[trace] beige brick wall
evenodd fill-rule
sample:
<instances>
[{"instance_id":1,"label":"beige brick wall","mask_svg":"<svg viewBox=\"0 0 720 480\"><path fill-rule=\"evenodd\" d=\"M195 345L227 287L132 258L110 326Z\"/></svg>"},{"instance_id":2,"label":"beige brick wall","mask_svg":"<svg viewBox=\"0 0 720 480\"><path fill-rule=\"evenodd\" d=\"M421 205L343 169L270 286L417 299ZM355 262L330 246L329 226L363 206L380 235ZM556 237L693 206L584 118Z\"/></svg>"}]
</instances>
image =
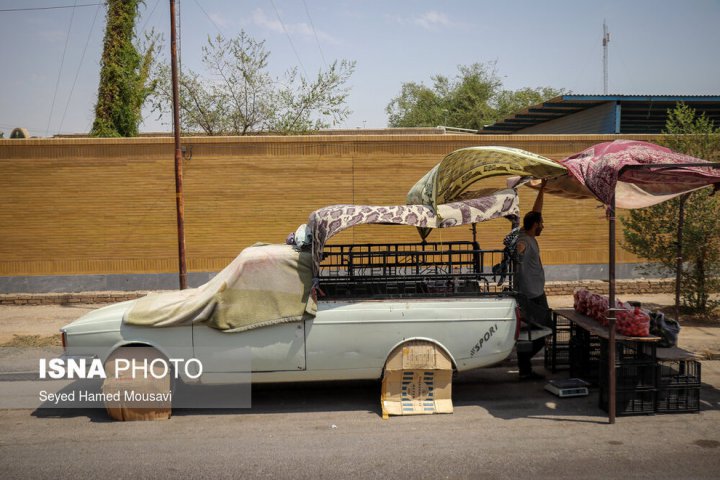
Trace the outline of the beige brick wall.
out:
<instances>
[{"instance_id":1,"label":"beige brick wall","mask_svg":"<svg viewBox=\"0 0 720 480\"><path fill-rule=\"evenodd\" d=\"M188 271L218 271L244 248L258 241L281 242L317 208L336 203L403 204L406 192L422 175L454 149L478 145L504 145L528 150L557 160L596 143L620 138L612 135L539 136L421 135L355 135L222 137L187 137L182 144L192 150L192 157L184 162L187 257ZM177 271L176 226L172 137L126 139L52 139L0 140L0 275L48 275L166 273ZM572 201L547 197L545 212L546 229L541 240L545 264L607 263L607 226L603 211L595 201ZM365 226L341 233L336 242L370 242L417 241L415 230L409 227ZM479 240L483 248L498 248L509 224L503 219L478 226ZM469 227L435 231L429 239L439 241L470 238ZM520 194L523 213L532 206L534 192L524 188ZM619 249L618 262L636 262L636 257ZM622 136L626 137L653 141L653 136Z\"/></svg>"}]
</instances>

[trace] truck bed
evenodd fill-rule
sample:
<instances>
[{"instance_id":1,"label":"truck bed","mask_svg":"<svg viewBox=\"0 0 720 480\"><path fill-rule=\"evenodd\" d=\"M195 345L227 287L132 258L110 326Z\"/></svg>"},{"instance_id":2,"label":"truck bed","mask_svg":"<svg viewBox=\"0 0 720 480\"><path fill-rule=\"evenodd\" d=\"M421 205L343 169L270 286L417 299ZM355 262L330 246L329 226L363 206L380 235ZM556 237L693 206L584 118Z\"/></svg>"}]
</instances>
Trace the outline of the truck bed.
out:
<instances>
[{"instance_id":1,"label":"truck bed","mask_svg":"<svg viewBox=\"0 0 720 480\"><path fill-rule=\"evenodd\" d=\"M513 263L508 261L506 274L493 273L493 266L503 262L503 250L482 250L476 242L457 242L330 245L325 247L319 274L320 286L328 299L387 298L470 297L513 293Z\"/></svg>"}]
</instances>

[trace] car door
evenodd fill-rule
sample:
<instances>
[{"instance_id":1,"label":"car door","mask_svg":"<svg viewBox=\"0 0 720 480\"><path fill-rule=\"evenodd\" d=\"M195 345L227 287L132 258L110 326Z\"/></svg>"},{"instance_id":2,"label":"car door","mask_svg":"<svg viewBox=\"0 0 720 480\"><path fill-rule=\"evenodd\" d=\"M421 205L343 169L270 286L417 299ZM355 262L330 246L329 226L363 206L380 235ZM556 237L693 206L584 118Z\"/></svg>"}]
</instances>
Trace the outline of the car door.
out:
<instances>
[{"instance_id":1,"label":"car door","mask_svg":"<svg viewBox=\"0 0 720 480\"><path fill-rule=\"evenodd\" d=\"M209 327L205 323L193 325L193 345L195 357L201 361L205 373L242 372L250 371L257 372L305 370L306 366L305 359L305 337L304 322L300 321L256 328L240 332L225 332Z\"/></svg>"}]
</instances>

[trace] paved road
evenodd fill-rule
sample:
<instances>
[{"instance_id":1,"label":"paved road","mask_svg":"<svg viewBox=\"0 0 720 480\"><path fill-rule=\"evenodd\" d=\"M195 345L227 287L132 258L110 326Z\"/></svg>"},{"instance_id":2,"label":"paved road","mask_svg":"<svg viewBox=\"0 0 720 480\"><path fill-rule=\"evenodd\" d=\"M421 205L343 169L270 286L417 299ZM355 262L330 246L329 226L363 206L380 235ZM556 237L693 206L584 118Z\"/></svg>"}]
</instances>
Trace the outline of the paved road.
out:
<instances>
[{"instance_id":1,"label":"paved road","mask_svg":"<svg viewBox=\"0 0 720 480\"><path fill-rule=\"evenodd\" d=\"M596 389L586 398L559 399L543 391L544 382L518 383L514 363L462 375L453 382L455 414L380 419L379 385L373 382L254 387L252 409L228 411L182 410L165 422L111 422L103 410L0 410L0 453L2 478L309 478L513 478L585 478L718 479L720 473L720 361L704 361L703 366L702 413L617 418L617 424L608 426L606 414L598 408ZM0 333L49 333L93 307L54 307L25 309L9 308L0 311ZM714 327L699 337L706 344L719 338Z\"/></svg>"},{"instance_id":2,"label":"paved road","mask_svg":"<svg viewBox=\"0 0 720 480\"><path fill-rule=\"evenodd\" d=\"M110 422L103 411L82 410L48 411L12 410L0 411L0 453L4 478L333 478L588 478L717 479L720 468L720 389L720 361L703 362L702 413L618 418L616 425L607 425L605 413L597 407L597 392L585 398L559 399L543 391L544 382L518 383L512 364L462 375L454 383L455 414L381 419L379 412L379 385L373 382L254 387L252 409L229 411L179 410L170 420L153 422Z\"/></svg>"}]
</instances>

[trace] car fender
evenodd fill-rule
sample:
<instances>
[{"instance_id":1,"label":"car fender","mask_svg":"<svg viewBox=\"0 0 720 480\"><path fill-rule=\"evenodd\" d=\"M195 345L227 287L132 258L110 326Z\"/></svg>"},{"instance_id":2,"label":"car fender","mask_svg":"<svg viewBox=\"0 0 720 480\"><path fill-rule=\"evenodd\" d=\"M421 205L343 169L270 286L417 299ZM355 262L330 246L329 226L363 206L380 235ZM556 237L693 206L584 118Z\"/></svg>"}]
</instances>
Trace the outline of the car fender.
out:
<instances>
[{"instance_id":1,"label":"car fender","mask_svg":"<svg viewBox=\"0 0 720 480\"><path fill-rule=\"evenodd\" d=\"M120 349L126 347L139 347L150 348L156 351L166 362L173 358L169 352L164 348L153 342L143 339L135 339L133 340L125 340L117 343L110 348L107 355L101 359L103 364L116 352ZM181 369L176 379L175 374L172 375L171 380L173 388L175 387L175 383L179 380L186 384L197 383L201 377L194 379L186 376L184 370ZM172 369L172 364L170 366Z\"/></svg>"},{"instance_id":2,"label":"car fender","mask_svg":"<svg viewBox=\"0 0 720 480\"><path fill-rule=\"evenodd\" d=\"M390 349L386 354L386 362L390 355L395 349L404 344L409 342L416 341L422 341L431 343L435 345L439 348L450 358L452 365L453 371L457 371L457 365L456 361L454 357L446 347L440 342L434 339L426 337L410 337L398 342L394 345ZM384 373L384 367L383 365L383 375Z\"/></svg>"},{"instance_id":3,"label":"car fender","mask_svg":"<svg viewBox=\"0 0 720 480\"><path fill-rule=\"evenodd\" d=\"M165 349L158 345L152 342L148 341L144 339L137 339L133 340L123 340L113 345L108 351L107 355L101 359L104 363L114 353L121 348L126 347L146 347L151 348L159 352L167 360L171 357Z\"/></svg>"}]
</instances>

